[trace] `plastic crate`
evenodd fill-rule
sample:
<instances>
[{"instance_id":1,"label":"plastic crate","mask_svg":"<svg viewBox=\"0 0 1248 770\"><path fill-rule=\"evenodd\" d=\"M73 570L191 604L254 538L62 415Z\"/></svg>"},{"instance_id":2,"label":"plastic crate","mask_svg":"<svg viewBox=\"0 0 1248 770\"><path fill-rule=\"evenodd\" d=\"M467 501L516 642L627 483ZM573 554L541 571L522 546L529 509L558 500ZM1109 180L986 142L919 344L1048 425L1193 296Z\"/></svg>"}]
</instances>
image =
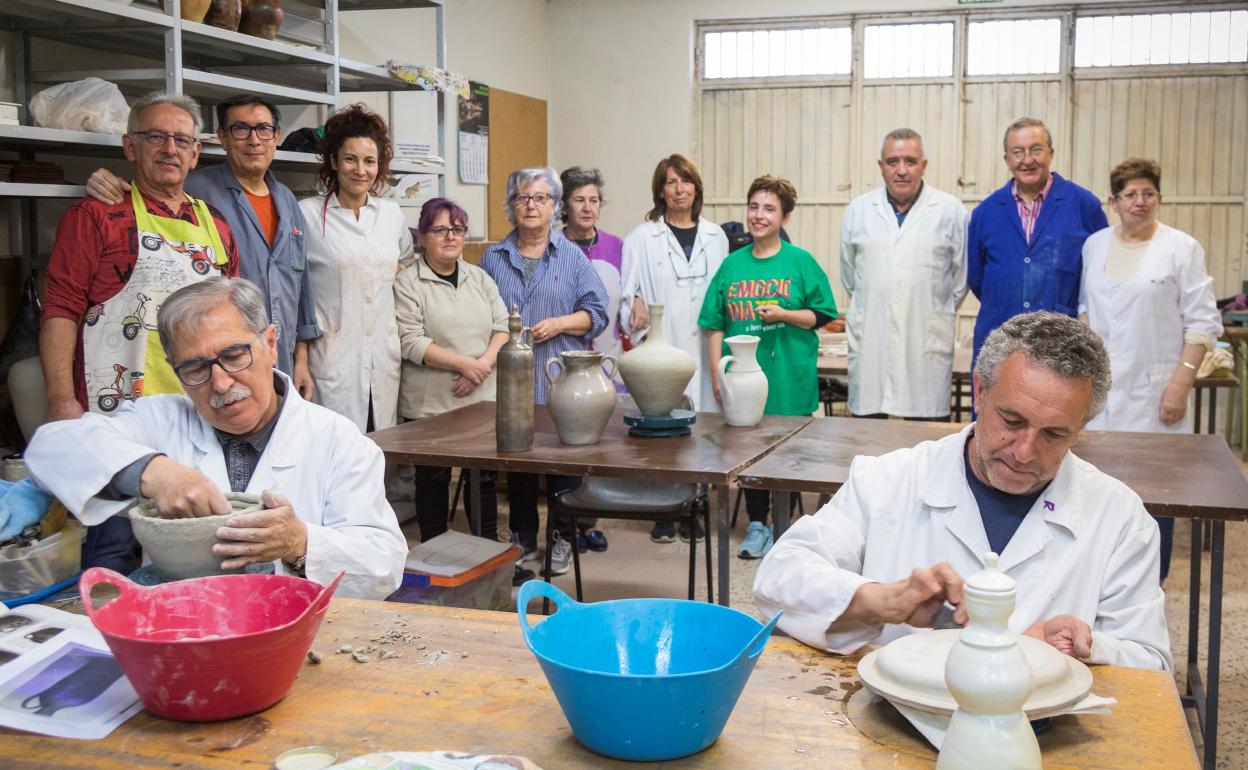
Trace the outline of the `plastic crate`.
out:
<instances>
[{"instance_id":1,"label":"plastic crate","mask_svg":"<svg viewBox=\"0 0 1248 770\"><path fill-rule=\"evenodd\" d=\"M453 577L447 577L406 570L399 588L388 597L388 601L474 609L508 611L513 610L512 583L515 562L521 555L520 549L515 545L505 551L475 567Z\"/></svg>"}]
</instances>

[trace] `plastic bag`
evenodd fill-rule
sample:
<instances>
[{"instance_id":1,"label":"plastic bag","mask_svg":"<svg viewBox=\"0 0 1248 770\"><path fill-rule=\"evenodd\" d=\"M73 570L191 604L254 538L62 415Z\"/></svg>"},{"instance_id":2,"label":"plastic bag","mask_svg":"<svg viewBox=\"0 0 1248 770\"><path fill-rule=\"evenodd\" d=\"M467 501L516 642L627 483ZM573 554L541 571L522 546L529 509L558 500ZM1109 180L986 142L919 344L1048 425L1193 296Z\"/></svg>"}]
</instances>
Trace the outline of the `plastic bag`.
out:
<instances>
[{"instance_id":1,"label":"plastic bag","mask_svg":"<svg viewBox=\"0 0 1248 770\"><path fill-rule=\"evenodd\" d=\"M38 125L51 128L124 135L129 113L129 107L116 84L96 77L90 77L85 79L51 86L30 99L30 111Z\"/></svg>"}]
</instances>

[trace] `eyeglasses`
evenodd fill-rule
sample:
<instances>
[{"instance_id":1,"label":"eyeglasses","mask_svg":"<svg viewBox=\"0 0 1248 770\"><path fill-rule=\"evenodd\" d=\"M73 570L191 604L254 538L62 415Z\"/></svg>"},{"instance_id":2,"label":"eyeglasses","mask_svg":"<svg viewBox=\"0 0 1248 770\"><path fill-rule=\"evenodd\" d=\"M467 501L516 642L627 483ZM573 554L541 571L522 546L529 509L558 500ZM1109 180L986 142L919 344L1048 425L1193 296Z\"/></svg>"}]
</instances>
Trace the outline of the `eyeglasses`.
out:
<instances>
[{"instance_id":1,"label":"eyeglasses","mask_svg":"<svg viewBox=\"0 0 1248 770\"><path fill-rule=\"evenodd\" d=\"M262 333L250 342L233 345L220 350L215 358L209 359L192 359L174 367L173 371L185 387L197 387L211 380L211 371L214 364L219 366L227 373L234 374L248 369L253 363L252 346L264 335Z\"/></svg>"},{"instance_id":2,"label":"eyeglasses","mask_svg":"<svg viewBox=\"0 0 1248 770\"><path fill-rule=\"evenodd\" d=\"M467 232L467 228L462 226L455 226L453 227L434 227L427 231L435 237L445 239L452 235L457 238L463 238Z\"/></svg>"},{"instance_id":3,"label":"eyeglasses","mask_svg":"<svg viewBox=\"0 0 1248 770\"><path fill-rule=\"evenodd\" d=\"M543 206L554 198L550 195L545 193L538 193L533 195L523 194L517 194L514 199L517 206L522 207L526 206L531 202L537 206Z\"/></svg>"},{"instance_id":4,"label":"eyeglasses","mask_svg":"<svg viewBox=\"0 0 1248 770\"><path fill-rule=\"evenodd\" d=\"M195 137L183 134L172 134L156 130L131 132L133 136L142 136L149 146L156 147L162 147L166 145L169 139L173 140L177 148L181 150L190 150L198 141Z\"/></svg>"},{"instance_id":5,"label":"eyeglasses","mask_svg":"<svg viewBox=\"0 0 1248 770\"><path fill-rule=\"evenodd\" d=\"M228 128L229 135L236 140L247 140L254 131L257 138L264 141L268 141L274 139L276 134L276 127L271 124L264 123L253 125L237 122L230 125Z\"/></svg>"},{"instance_id":6,"label":"eyeglasses","mask_svg":"<svg viewBox=\"0 0 1248 770\"><path fill-rule=\"evenodd\" d=\"M1146 190L1142 191L1133 191L1125 193L1121 193L1116 196L1118 200L1132 204L1141 199L1145 203L1151 203L1158 197L1158 193L1153 190Z\"/></svg>"},{"instance_id":7,"label":"eyeglasses","mask_svg":"<svg viewBox=\"0 0 1248 770\"><path fill-rule=\"evenodd\" d=\"M1029 155L1034 159L1042 157L1049 151L1049 148L1039 145L1034 145L1028 149L1020 148L1011 149L1008 154L1010 158L1016 161L1021 161Z\"/></svg>"}]
</instances>

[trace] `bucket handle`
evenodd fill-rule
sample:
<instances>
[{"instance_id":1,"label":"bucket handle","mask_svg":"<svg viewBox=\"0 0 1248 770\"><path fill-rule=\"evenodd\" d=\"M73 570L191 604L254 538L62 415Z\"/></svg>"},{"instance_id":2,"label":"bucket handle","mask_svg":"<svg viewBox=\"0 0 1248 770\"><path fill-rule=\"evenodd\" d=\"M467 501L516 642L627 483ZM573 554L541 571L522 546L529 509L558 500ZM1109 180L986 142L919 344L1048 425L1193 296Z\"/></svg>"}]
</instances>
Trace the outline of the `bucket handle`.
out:
<instances>
[{"instance_id":1,"label":"bucket handle","mask_svg":"<svg viewBox=\"0 0 1248 770\"><path fill-rule=\"evenodd\" d=\"M764 625L744 648L738 657L738 661L746 657L753 659L760 655L764 648L775 626L783 613L782 611L776 613L767 624Z\"/></svg>"},{"instance_id":2,"label":"bucket handle","mask_svg":"<svg viewBox=\"0 0 1248 770\"><path fill-rule=\"evenodd\" d=\"M122 575L110 569L99 567L92 567L85 571L79 581L79 595L88 617L94 622L96 612L122 595L131 591L141 590L137 585ZM118 595L107 597L97 609L92 600L92 593L95 587L100 584L108 584L117 589Z\"/></svg>"},{"instance_id":3,"label":"bucket handle","mask_svg":"<svg viewBox=\"0 0 1248 770\"><path fill-rule=\"evenodd\" d=\"M345 574L345 570L340 570L330 583L324 585L321 591L309 607L308 612L317 615L322 615L327 611L329 603L339 583Z\"/></svg>"},{"instance_id":4,"label":"bucket handle","mask_svg":"<svg viewBox=\"0 0 1248 770\"><path fill-rule=\"evenodd\" d=\"M529 623L527 617L527 606L534 598L542 598L553 600L556 605L556 611L564 611L565 607L570 609L580 604L554 585L541 580L533 579L524 583L519 589L516 602L517 611L521 628L527 644L533 627Z\"/></svg>"}]
</instances>

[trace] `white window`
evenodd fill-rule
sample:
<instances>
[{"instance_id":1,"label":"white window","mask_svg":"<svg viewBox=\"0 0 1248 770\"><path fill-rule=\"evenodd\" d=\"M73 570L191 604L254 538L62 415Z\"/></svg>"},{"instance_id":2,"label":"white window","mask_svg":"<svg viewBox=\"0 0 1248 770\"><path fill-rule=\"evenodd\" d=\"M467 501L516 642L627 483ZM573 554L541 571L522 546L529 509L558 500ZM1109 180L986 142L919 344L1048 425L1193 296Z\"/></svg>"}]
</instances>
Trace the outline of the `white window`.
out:
<instances>
[{"instance_id":1,"label":"white window","mask_svg":"<svg viewBox=\"0 0 1248 770\"><path fill-rule=\"evenodd\" d=\"M939 23L870 25L865 28L863 74L866 79L939 77L951 77L953 70L953 47L954 25L950 22Z\"/></svg>"},{"instance_id":2,"label":"white window","mask_svg":"<svg viewBox=\"0 0 1248 770\"><path fill-rule=\"evenodd\" d=\"M848 75L851 69L852 47L852 34L849 27L822 27L818 28L706 32L704 39L704 79L836 75Z\"/></svg>"},{"instance_id":3,"label":"white window","mask_svg":"<svg viewBox=\"0 0 1248 770\"><path fill-rule=\"evenodd\" d=\"M1061 39L1061 21L1057 18L1039 19L1015 19L972 22L968 25L966 75L971 76L1047 74L1058 73L1060 69Z\"/></svg>"},{"instance_id":4,"label":"white window","mask_svg":"<svg viewBox=\"0 0 1248 770\"><path fill-rule=\"evenodd\" d=\"M1248 62L1248 10L1221 11L1082 17L1076 21L1075 54L1074 66L1090 67L1222 63Z\"/></svg>"}]
</instances>

